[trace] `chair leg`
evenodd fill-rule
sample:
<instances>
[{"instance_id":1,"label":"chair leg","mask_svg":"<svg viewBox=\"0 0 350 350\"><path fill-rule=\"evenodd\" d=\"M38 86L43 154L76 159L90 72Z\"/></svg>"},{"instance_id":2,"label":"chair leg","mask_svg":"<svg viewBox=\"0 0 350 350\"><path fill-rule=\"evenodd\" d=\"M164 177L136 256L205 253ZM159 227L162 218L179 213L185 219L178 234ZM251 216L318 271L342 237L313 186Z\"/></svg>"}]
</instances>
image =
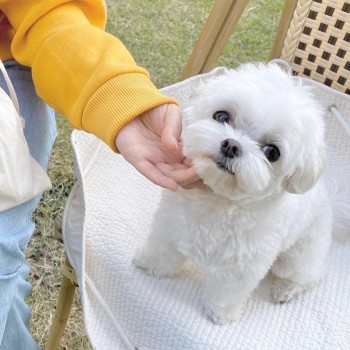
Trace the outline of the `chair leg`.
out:
<instances>
[{"instance_id":1,"label":"chair leg","mask_svg":"<svg viewBox=\"0 0 350 350\"><path fill-rule=\"evenodd\" d=\"M45 350L58 350L60 345L60 344L70 312L76 287L78 286L76 282L74 270L70 264L67 258L66 259L63 268L63 277L61 286L60 290L58 303L54 319L53 320L45 347Z\"/></svg>"}]
</instances>

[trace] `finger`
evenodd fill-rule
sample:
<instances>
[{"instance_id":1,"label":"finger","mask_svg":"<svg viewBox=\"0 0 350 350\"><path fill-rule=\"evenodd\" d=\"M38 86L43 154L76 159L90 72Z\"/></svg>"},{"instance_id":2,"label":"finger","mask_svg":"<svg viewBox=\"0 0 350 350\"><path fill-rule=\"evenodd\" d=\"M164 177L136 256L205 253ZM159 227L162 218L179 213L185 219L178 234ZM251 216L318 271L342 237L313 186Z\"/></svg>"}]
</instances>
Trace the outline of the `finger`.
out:
<instances>
[{"instance_id":1,"label":"finger","mask_svg":"<svg viewBox=\"0 0 350 350\"><path fill-rule=\"evenodd\" d=\"M174 192L178 190L178 185L176 181L170 177L163 173L158 169L151 163L147 161L143 161L135 164L134 165L136 169L148 179L155 184L164 188L166 188Z\"/></svg>"},{"instance_id":2,"label":"finger","mask_svg":"<svg viewBox=\"0 0 350 350\"><path fill-rule=\"evenodd\" d=\"M208 190L209 188L208 186L204 184L202 179L199 180L188 185L185 185L181 186L182 188L187 190L196 189Z\"/></svg>"},{"instance_id":3,"label":"finger","mask_svg":"<svg viewBox=\"0 0 350 350\"><path fill-rule=\"evenodd\" d=\"M192 167L193 165L193 164L192 160L186 157L182 162L183 164L189 167Z\"/></svg>"},{"instance_id":4,"label":"finger","mask_svg":"<svg viewBox=\"0 0 350 350\"><path fill-rule=\"evenodd\" d=\"M156 166L162 173L175 181L178 185L182 186L189 185L199 180L200 178L197 173L195 169L192 167L189 168L182 165L171 165L163 163L158 163L160 164L156 164Z\"/></svg>"},{"instance_id":5,"label":"finger","mask_svg":"<svg viewBox=\"0 0 350 350\"><path fill-rule=\"evenodd\" d=\"M176 151L178 148L178 140L180 139L182 128L182 117L180 108L174 104L169 104L168 103L164 121L164 125L162 133L161 138L162 143L165 148L170 151Z\"/></svg>"}]
</instances>

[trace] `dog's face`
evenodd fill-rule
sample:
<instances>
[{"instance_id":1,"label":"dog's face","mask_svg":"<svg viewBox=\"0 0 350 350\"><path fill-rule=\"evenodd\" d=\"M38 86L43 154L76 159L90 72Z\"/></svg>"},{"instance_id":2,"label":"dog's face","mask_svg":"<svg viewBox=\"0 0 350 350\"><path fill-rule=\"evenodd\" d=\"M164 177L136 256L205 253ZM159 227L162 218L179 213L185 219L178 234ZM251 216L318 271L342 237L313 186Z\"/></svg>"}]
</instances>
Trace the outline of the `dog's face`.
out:
<instances>
[{"instance_id":1,"label":"dog's face","mask_svg":"<svg viewBox=\"0 0 350 350\"><path fill-rule=\"evenodd\" d=\"M311 188L316 182L323 168L325 151L323 136L325 131L322 116L323 111L314 99L308 88L302 85L300 79L293 77L274 64L247 64L236 70L228 70L218 77L203 83L196 93L190 107L184 111L185 126L183 134L184 154L193 160L194 165L204 182L217 193L231 199L262 198L284 191L295 193L303 193Z\"/></svg>"}]
</instances>

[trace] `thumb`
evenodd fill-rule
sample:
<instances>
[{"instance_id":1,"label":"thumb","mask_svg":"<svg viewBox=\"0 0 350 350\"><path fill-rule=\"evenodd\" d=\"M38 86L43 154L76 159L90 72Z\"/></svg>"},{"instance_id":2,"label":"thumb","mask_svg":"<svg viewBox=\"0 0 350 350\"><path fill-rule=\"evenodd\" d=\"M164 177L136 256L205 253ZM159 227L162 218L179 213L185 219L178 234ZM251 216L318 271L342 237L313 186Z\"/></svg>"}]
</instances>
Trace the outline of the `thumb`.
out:
<instances>
[{"instance_id":1,"label":"thumb","mask_svg":"<svg viewBox=\"0 0 350 350\"><path fill-rule=\"evenodd\" d=\"M165 113L163 130L161 136L161 140L163 145L167 150L172 151L178 151L178 142L180 139L182 128L182 116L180 108L174 104L168 104Z\"/></svg>"}]
</instances>

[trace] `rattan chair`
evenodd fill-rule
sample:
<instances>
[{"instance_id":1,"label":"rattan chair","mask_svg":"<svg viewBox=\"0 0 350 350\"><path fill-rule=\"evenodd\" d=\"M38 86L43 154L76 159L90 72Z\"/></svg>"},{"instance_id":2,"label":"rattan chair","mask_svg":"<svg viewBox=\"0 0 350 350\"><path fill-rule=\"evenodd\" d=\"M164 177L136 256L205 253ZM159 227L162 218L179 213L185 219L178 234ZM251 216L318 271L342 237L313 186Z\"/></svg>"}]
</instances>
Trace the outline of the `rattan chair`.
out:
<instances>
[{"instance_id":1,"label":"rattan chair","mask_svg":"<svg viewBox=\"0 0 350 350\"><path fill-rule=\"evenodd\" d=\"M341 1L333 0L286 0L277 31L270 58L281 58L289 63L296 74L308 77L346 94L350 94L350 0ZM249 0L216 0L212 10L190 58L183 72L181 80L211 70L215 64ZM63 270L63 279L56 313L47 342L45 349L50 350L58 349L64 330L77 284L74 272L67 258Z\"/></svg>"}]
</instances>

